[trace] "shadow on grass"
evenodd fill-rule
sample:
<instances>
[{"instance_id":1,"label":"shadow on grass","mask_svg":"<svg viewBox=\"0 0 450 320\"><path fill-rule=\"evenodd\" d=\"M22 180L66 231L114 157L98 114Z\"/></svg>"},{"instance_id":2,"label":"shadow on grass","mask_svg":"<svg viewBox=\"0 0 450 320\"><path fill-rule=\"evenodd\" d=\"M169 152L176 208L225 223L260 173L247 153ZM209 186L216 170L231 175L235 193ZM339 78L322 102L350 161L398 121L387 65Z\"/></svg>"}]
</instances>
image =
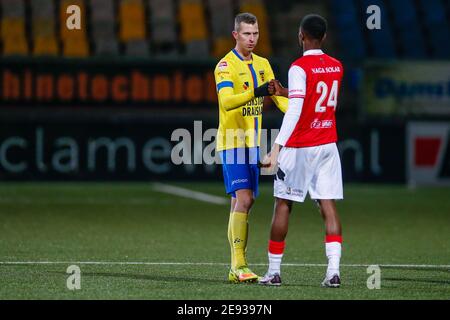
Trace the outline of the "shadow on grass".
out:
<instances>
[{"instance_id":1,"label":"shadow on grass","mask_svg":"<svg viewBox=\"0 0 450 320\"><path fill-rule=\"evenodd\" d=\"M426 283L444 285L450 285L450 279L437 280L424 278L398 277L383 277L384 280L402 282L409 282ZM450 276L450 270L443 268L432 268L434 267L427 268L409 267L411 268L389 267L382 267L382 269L396 270L401 271L416 271L428 273L433 272L441 274L443 273Z\"/></svg>"},{"instance_id":2,"label":"shadow on grass","mask_svg":"<svg viewBox=\"0 0 450 320\"><path fill-rule=\"evenodd\" d=\"M134 280L160 281L165 282L172 282L177 283L182 282L186 282L210 284L216 284L225 283L225 280L221 279L217 279L195 278L187 276L186 277L158 275L146 274L119 273L107 272L83 272L82 276L98 277L102 277L123 278ZM54 273L67 275L66 273L62 272L49 272Z\"/></svg>"},{"instance_id":3,"label":"shadow on grass","mask_svg":"<svg viewBox=\"0 0 450 320\"><path fill-rule=\"evenodd\" d=\"M450 285L450 280L434 280L430 279L412 278L383 278L383 280L391 281L404 282L426 283L435 284L446 285Z\"/></svg>"},{"instance_id":4,"label":"shadow on grass","mask_svg":"<svg viewBox=\"0 0 450 320\"><path fill-rule=\"evenodd\" d=\"M185 276L173 276L161 275L141 274L121 273L107 272L83 272L81 276L96 277L104 277L121 278L135 280L157 281L161 282L165 282L180 283L185 282L206 284L210 284L229 285L230 287L239 286L254 286L260 288L268 288L268 290L279 289L272 286L265 286L259 285L255 283L244 283L236 284L228 282L225 278L220 279L214 279L200 278ZM316 288L321 286L315 285L296 283L283 283L282 288L296 288L300 287L307 288ZM55 271L50 271L47 273L59 274L67 276L67 273L63 272Z\"/></svg>"},{"instance_id":5,"label":"shadow on grass","mask_svg":"<svg viewBox=\"0 0 450 320\"><path fill-rule=\"evenodd\" d=\"M83 275L88 276L111 277L126 278L140 280L159 281L179 283L182 282L200 283L209 284L217 284L235 286L246 286L250 287L255 286L259 288L266 288L270 286L263 286L256 283L241 283L237 284L231 283L225 279L212 279L198 278L186 276L187 277L160 275L147 275L137 274L115 273L83 273ZM318 285L313 285L296 283L286 284L285 283L280 287L284 288L307 287L314 288L321 287ZM269 287L272 289L274 287Z\"/></svg>"},{"instance_id":6,"label":"shadow on grass","mask_svg":"<svg viewBox=\"0 0 450 320\"><path fill-rule=\"evenodd\" d=\"M386 266L381 266L382 271L383 270L387 269L396 270L418 271L425 272L442 272L448 274L450 273L450 269L443 268L429 267L425 268L413 267L404 267Z\"/></svg>"}]
</instances>

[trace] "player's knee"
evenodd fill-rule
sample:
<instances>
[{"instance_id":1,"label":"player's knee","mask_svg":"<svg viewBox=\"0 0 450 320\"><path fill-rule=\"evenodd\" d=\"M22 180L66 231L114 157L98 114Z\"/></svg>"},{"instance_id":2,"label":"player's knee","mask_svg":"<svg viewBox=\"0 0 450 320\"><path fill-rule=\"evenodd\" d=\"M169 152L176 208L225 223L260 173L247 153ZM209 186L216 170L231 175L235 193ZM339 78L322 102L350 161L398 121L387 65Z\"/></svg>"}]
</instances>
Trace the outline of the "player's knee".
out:
<instances>
[{"instance_id":1,"label":"player's knee","mask_svg":"<svg viewBox=\"0 0 450 320\"><path fill-rule=\"evenodd\" d=\"M276 211L281 210L285 211L286 209L289 213L291 211L292 207L292 201L286 199L276 198Z\"/></svg>"},{"instance_id":2,"label":"player's knee","mask_svg":"<svg viewBox=\"0 0 450 320\"><path fill-rule=\"evenodd\" d=\"M254 201L253 197L248 196L244 196L239 198L237 205L240 209L241 210L248 212L251 208L254 202Z\"/></svg>"}]
</instances>

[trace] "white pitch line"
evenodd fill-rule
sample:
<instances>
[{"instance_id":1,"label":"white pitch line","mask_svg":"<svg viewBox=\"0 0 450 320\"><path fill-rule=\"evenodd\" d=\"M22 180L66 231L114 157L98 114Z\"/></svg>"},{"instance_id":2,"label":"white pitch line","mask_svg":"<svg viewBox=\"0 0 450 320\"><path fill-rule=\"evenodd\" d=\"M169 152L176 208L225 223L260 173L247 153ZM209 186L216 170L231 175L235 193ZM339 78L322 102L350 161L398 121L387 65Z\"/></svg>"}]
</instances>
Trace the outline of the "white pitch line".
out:
<instances>
[{"instance_id":1,"label":"white pitch line","mask_svg":"<svg viewBox=\"0 0 450 320\"><path fill-rule=\"evenodd\" d=\"M212 195L179 187L169 185L160 183L152 183L153 190L178 196L196 200L220 205L224 205L229 203L229 200L222 197Z\"/></svg>"},{"instance_id":2,"label":"white pitch line","mask_svg":"<svg viewBox=\"0 0 450 320\"><path fill-rule=\"evenodd\" d=\"M63 264L73 264L96 265L175 265L173 266L182 265L214 266L228 266L228 263L210 262L131 262L109 261L0 261L0 265L40 265ZM342 267L367 267L372 265L376 265L380 267L407 268L435 268L450 269L450 265L435 265L413 264L377 264L341 264ZM327 264L294 263L284 263L283 266L294 267L326 267ZM267 266L267 263L254 263L253 266Z\"/></svg>"}]
</instances>

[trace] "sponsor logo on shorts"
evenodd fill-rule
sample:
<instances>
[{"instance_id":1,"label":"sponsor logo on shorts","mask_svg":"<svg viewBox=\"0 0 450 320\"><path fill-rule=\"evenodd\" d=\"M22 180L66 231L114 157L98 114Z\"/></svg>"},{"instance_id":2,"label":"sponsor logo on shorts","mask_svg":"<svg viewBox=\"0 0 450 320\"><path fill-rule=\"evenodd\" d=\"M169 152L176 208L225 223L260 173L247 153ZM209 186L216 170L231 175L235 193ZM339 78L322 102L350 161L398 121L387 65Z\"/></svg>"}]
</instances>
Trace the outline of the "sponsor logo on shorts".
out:
<instances>
[{"instance_id":1,"label":"sponsor logo on shorts","mask_svg":"<svg viewBox=\"0 0 450 320\"><path fill-rule=\"evenodd\" d=\"M303 192L302 190L289 187L287 187L286 192L286 194L296 196L302 197L303 196Z\"/></svg>"},{"instance_id":2,"label":"sponsor logo on shorts","mask_svg":"<svg viewBox=\"0 0 450 320\"><path fill-rule=\"evenodd\" d=\"M248 179L236 179L238 180L233 180L231 184L232 185L239 183L244 183L248 182Z\"/></svg>"}]
</instances>

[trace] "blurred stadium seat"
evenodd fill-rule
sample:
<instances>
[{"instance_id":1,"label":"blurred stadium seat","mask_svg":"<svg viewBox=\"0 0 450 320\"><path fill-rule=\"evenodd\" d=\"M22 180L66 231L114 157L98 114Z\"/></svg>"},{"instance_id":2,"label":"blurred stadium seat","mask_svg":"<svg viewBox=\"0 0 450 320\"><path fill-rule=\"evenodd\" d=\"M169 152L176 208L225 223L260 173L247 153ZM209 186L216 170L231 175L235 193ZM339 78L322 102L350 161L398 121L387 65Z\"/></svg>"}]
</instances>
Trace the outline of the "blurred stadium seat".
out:
<instances>
[{"instance_id":1,"label":"blurred stadium seat","mask_svg":"<svg viewBox=\"0 0 450 320\"><path fill-rule=\"evenodd\" d=\"M85 57L89 56L89 47L87 42L86 41L85 37L81 36L80 37L76 36L72 36L74 37L70 37L66 38L63 44L63 52L64 56L69 57Z\"/></svg>"},{"instance_id":2,"label":"blurred stadium seat","mask_svg":"<svg viewBox=\"0 0 450 320\"><path fill-rule=\"evenodd\" d=\"M75 36L77 37L81 37L81 35L86 35L86 23L85 19L86 15L86 9L85 4L83 0L62 0L60 4L59 11L59 18L60 36L63 41L67 39ZM66 23L68 17L67 8L72 5L76 5L80 7L81 15L81 29L75 29L71 30L68 28Z\"/></svg>"},{"instance_id":3,"label":"blurred stadium seat","mask_svg":"<svg viewBox=\"0 0 450 320\"><path fill-rule=\"evenodd\" d=\"M25 16L25 4L23 0L2 0L2 7L3 17L16 18L24 18Z\"/></svg>"},{"instance_id":4,"label":"blurred stadium seat","mask_svg":"<svg viewBox=\"0 0 450 320\"><path fill-rule=\"evenodd\" d=\"M377 5L381 10L381 29L369 30L367 34L371 51L372 57L380 59L395 59L397 56L395 44L391 28L387 9L383 0L362 0L363 8L366 8L372 5ZM365 24L363 19L362 23L363 22Z\"/></svg>"},{"instance_id":5,"label":"blurred stadium seat","mask_svg":"<svg viewBox=\"0 0 450 320\"><path fill-rule=\"evenodd\" d=\"M38 35L39 36L34 37L33 41L33 55L36 56L57 56L59 52L58 44L57 43L55 38L53 37L42 36Z\"/></svg>"},{"instance_id":6,"label":"blurred stadium seat","mask_svg":"<svg viewBox=\"0 0 450 320\"><path fill-rule=\"evenodd\" d=\"M2 38L5 39L9 37L24 37L25 39L25 20L22 18L18 18L4 17L2 20L1 26L2 34Z\"/></svg>"},{"instance_id":7,"label":"blurred stadium seat","mask_svg":"<svg viewBox=\"0 0 450 320\"><path fill-rule=\"evenodd\" d=\"M147 0L150 14L149 23L149 33L153 47L157 54L173 55L177 53L177 34L176 27L175 4L173 0Z\"/></svg>"},{"instance_id":8,"label":"blurred stadium seat","mask_svg":"<svg viewBox=\"0 0 450 320\"><path fill-rule=\"evenodd\" d=\"M145 11L144 6L142 0L122 0L120 3L119 12L120 34L120 40L126 43L126 42L138 40L143 40L146 38L145 17Z\"/></svg>"},{"instance_id":9,"label":"blurred stadium seat","mask_svg":"<svg viewBox=\"0 0 450 320\"><path fill-rule=\"evenodd\" d=\"M424 22L430 43L432 55L433 58L448 59L450 58L450 43L448 40L450 36L449 24L447 20L445 9L442 2L439 0L420 0L419 2L424 18Z\"/></svg>"},{"instance_id":10,"label":"blurred stadium seat","mask_svg":"<svg viewBox=\"0 0 450 320\"><path fill-rule=\"evenodd\" d=\"M1 36L3 44L3 55L7 56L16 55L28 55L28 44L26 34L25 6L23 0L2 0Z\"/></svg>"},{"instance_id":11,"label":"blurred stadium seat","mask_svg":"<svg viewBox=\"0 0 450 320\"><path fill-rule=\"evenodd\" d=\"M27 55L28 53L28 45L25 39L26 38L21 37L15 38L13 37L3 38L3 55L5 56L22 55Z\"/></svg>"},{"instance_id":12,"label":"blurred stadium seat","mask_svg":"<svg viewBox=\"0 0 450 320\"><path fill-rule=\"evenodd\" d=\"M114 4L114 1L108 0L89 0L90 8L90 12L92 21L109 21L115 23L116 20Z\"/></svg>"},{"instance_id":13,"label":"blurred stadium seat","mask_svg":"<svg viewBox=\"0 0 450 320\"><path fill-rule=\"evenodd\" d=\"M231 32L234 28L234 18L233 1L229 0L208 0L208 9L210 14L211 24L212 51L212 55L219 58L223 57L226 53L230 51L230 48L234 47L234 41L231 35Z\"/></svg>"},{"instance_id":14,"label":"blurred stadium seat","mask_svg":"<svg viewBox=\"0 0 450 320\"><path fill-rule=\"evenodd\" d=\"M115 28L116 24L113 2L109 0L90 0L91 24L91 33L94 50L95 55L106 55L115 56L119 55L119 45L117 40Z\"/></svg>"},{"instance_id":15,"label":"blurred stadium seat","mask_svg":"<svg viewBox=\"0 0 450 320\"><path fill-rule=\"evenodd\" d=\"M448 59L450 55L450 42L441 40L450 38L450 0L399 0L395 1L375 0L328 0L324 2L309 0L302 1L286 0L276 4L267 0L32 0L1 0L1 39L3 55L66 56L86 57L91 56L158 56L221 57L235 45L231 34L234 16L239 12L252 12L259 18L260 40L255 52L265 56L293 57L298 55L297 29L302 16L313 12L326 16L330 22L329 39L325 49L347 62L360 62L367 58L384 59ZM382 30L367 30L366 25L367 5L378 5L382 10ZM79 5L82 13L82 30L70 30L66 29L67 5Z\"/></svg>"},{"instance_id":16,"label":"blurred stadium seat","mask_svg":"<svg viewBox=\"0 0 450 320\"><path fill-rule=\"evenodd\" d=\"M110 40L112 39L97 39L95 43L95 54L99 56L107 55L110 56L118 56L119 54L119 45L116 39Z\"/></svg>"},{"instance_id":17,"label":"blurred stadium seat","mask_svg":"<svg viewBox=\"0 0 450 320\"><path fill-rule=\"evenodd\" d=\"M352 61L364 59L366 52L360 19L358 17L356 7L354 1L350 0L331 0L330 5L331 5L330 10L334 13L334 17L337 30L335 30L335 35L336 33L341 58L347 61Z\"/></svg>"},{"instance_id":18,"label":"blurred stadium seat","mask_svg":"<svg viewBox=\"0 0 450 320\"><path fill-rule=\"evenodd\" d=\"M86 57L90 55L89 44L87 39L86 22L86 8L84 0L62 0L60 4L59 14L60 20L60 34L62 42L63 48L62 52L64 56L69 57ZM68 29L66 24L67 18L67 8L72 5L76 5L80 7L81 15L81 29L74 29L72 30Z\"/></svg>"},{"instance_id":19,"label":"blurred stadium seat","mask_svg":"<svg viewBox=\"0 0 450 320\"><path fill-rule=\"evenodd\" d=\"M232 48L235 46L234 40L229 36L221 36L223 37L218 37L214 39L213 47L212 51L212 55L217 58L220 58L227 54L230 50Z\"/></svg>"},{"instance_id":20,"label":"blurred stadium seat","mask_svg":"<svg viewBox=\"0 0 450 320\"><path fill-rule=\"evenodd\" d=\"M201 1L197 0L181 0L179 4L179 18L181 33L180 37L183 45L184 45L188 56L205 56L209 55L208 40L208 35L204 7Z\"/></svg>"},{"instance_id":21,"label":"blurred stadium seat","mask_svg":"<svg viewBox=\"0 0 450 320\"><path fill-rule=\"evenodd\" d=\"M142 0L122 0L120 3L120 39L125 45L125 55L132 56L145 57L149 55L149 48L146 36L146 25L145 21L146 17L144 4Z\"/></svg>"},{"instance_id":22,"label":"blurred stadium seat","mask_svg":"<svg viewBox=\"0 0 450 320\"><path fill-rule=\"evenodd\" d=\"M149 47L147 42L143 39L141 40L131 40L126 43L125 54L128 56L144 57L149 56Z\"/></svg>"},{"instance_id":23,"label":"blurred stadium seat","mask_svg":"<svg viewBox=\"0 0 450 320\"><path fill-rule=\"evenodd\" d=\"M34 1L30 1L31 7L32 18L34 19L38 19L39 18L44 19L55 20L55 15L54 17L55 10L54 1L52 0L32 0Z\"/></svg>"},{"instance_id":24,"label":"blurred stadium seat","mask_svg":"<svg viewBox=\"0 0 450 320\"><path fill-rule=\"evenodd\" d=\"M54 14L55 8L52 0L37 0L31 2L32 28L33 55L38 56L46 55L49 56L57 56L59 53L59 49L55 33L55 18Z\"/></svg>"},{"instance_id":25,"label":"blurred stadium seat","mask_svg":"<svg viewBox=\"0 0 450 320\"><path fill-rule=\"evenodd\" d=\"M240 12L250 12L257 16L260 35L258 45L255 50L258 54L266 57L272 55L272 48L270 40L270 27L269 29L267 14L265 6L262 0L240 0Z\"/></svg>"},{"instance_id":26,"label":"blurred stadium seat","mask_svg":"<svg viewBox=\"0 0 450 320\"><path fill-rule=\"evenodd\" d=\"M398 0L396 1L391 1L390 3L393 13L393 24L395 28L395 32L402 46L402 57L406 58L417 59L423 58L426 56L426 52L424 42L419 25L419 21L417 17L417 9L412 1L408 0Z\"/></svg>"}]
</instances>

